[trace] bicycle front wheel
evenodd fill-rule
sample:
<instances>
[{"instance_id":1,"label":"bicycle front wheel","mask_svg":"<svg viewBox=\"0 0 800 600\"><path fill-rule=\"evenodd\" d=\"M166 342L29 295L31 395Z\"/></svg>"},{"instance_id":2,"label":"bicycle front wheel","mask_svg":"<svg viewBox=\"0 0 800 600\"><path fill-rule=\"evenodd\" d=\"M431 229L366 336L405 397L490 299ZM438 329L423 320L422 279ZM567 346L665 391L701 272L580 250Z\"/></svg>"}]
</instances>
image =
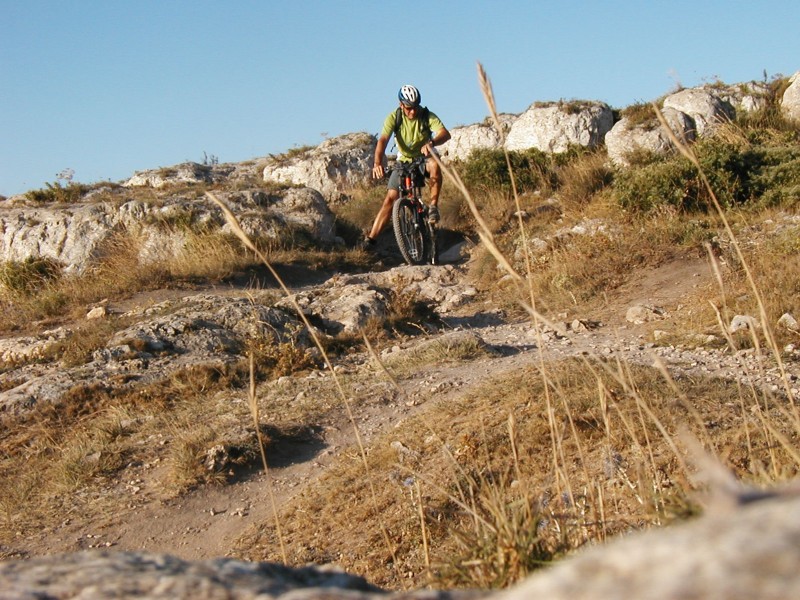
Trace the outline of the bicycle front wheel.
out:
<instances>
[{"instance_id":1,"label":"bicycle front wheel","mask_svg":"<svg viewBox=\"0 0 800 600\"><path fill-rule=\"evenodd\" d=\"M414 205L408 198L402 198L395 201L392 211L392 220L396 240L401 253L405 261L410 265L418 265L425 262L425 251L427 232L421 225Z\"/></svg>"}]
</instances>

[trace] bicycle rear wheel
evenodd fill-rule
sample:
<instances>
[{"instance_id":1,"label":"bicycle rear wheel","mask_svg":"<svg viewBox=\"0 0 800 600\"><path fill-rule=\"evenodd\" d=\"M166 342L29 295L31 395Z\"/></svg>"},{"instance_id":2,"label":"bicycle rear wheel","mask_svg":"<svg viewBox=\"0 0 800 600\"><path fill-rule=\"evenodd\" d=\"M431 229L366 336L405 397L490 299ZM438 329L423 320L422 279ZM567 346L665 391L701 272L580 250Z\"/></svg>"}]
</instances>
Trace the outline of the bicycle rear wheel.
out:
<instances>
[{"instance_id":1,"label":"bicycle rear wheel","mask_svg":"<svg viewBox=\"0 0 800 600\"><path fill-rule=\"evenodd\" d=\"M392 220L396 240L401 253L405 261L410 265L419 265L426 261L426 239L428 235L427 229L421 226L414 204L408 198L402 198L395 201L392 211Z\"/></svg>"}]
</instances>

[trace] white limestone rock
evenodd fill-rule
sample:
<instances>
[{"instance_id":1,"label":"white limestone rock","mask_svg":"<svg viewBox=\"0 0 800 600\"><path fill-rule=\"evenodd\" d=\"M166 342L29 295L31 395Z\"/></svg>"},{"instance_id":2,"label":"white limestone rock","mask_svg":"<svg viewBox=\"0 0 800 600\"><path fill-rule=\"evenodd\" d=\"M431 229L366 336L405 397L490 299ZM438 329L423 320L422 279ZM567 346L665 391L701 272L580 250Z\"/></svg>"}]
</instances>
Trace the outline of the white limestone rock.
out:
<instances>
[{"instance_id":1,"label":"white limestone rock","mask_svg":"<svg viewBox=\"0 0 800 600\"><path fill-rule=\"evenodd\" d=\"M722 100L713 92L706 88L691 88L682 90L666 97L663 103L663 107L673 109L685 113L693 120L696 133L700 137L716 125L730 121L735 118L735 111L729 102Z\"/></svg>"},{"instance_id":2,"label":"white limestone rock","mask_svg":"<svg viewBox=\"0 0 800 600\"><path fill-rule=\"evenodd\" d=\"M353 133L327 140L318 146L301 151L267 159L263 171L263 180L287 184L305 186L315 189L329 202L339 201L351 188L369 182L373 163L376 138L368 133Z\"/></svg>"},{"instance_id":3,"label":"white limestone rock","mask_svg":"<svg viewBox=\"0 0 800 600\"><path fill-rule=\"evenodd\" d=\"M545 152L558 153L567 151L570 146L575 145L587 147L594 147L602 144L606 134L613 126L613 114L611 108L604 103L593 101L575 101L567 103L562 102L542 104L536 103L518 117L511 127L505 145L506 150L523 150L534 148Z\"/></svg>"},{"instance_id":4,"label":"white limestone rock","mask_svg":"<svg viewBox=\"0 0 800 600\"><path fill-rule=\"evenodd\" d=\"M671 151L674 147L669 135L657 119L641 124L632 125L629 119L621 118L605 136L605 142L610 161L617 166L629 166L629 158L635 151L646 151L658 154L665 154ZM694 141L694 122L684 113L671 108L664 108L662 113L671 130L678 139L688 142Z\"/></svg>"},{"instance_id":5,"label":"white limestone rock","mask_svg":"<svg viewBox=\"0 0 800 600\"><path fill-rule=\"evenodd\" d=\"M231 231L217 205L205 197L172 196L152 203L122 198L120 202L106 201L78 203L64 206L0 208L0 261L23 261L29 258L46 258L59 262L67 273L81 273L104 253L104 245L122 233L127 234L138 247L139 257L143 262L154 262L179 255L194 229ZM306 188L291 188L272 192L252 190L217 193L219 197L227 202L239 220L243 230L250 236L280 239L298 229L304 230L310 238L324 245L335 243L335 219L326 202L317 191Z\"/></svg>"},{"instance_id":6,"label":"white limestone rock","mask_svg":"<svg viewBox=\"0 0 800 600\"><path fill-rule=\"evenodd\" d=\"M457 127L450 130L451 137L449 141L437 148L443 161L466 160L473 151L480 149L501 149L503 138L491 120L491 118L483 122L462 127ZM499 116L504 135L506 136L517 116L515 115L503 114Z\"/></svg>"},{"instance_id":7,"label":"white limestone rock","mask_svg":"<svg viewBox=\"0 0 800 600\"><path fill-rule=\"evenodd\" d=\"M800 120L800 70L791 76L790 80L790 84L783 94L781 104L781 108L785 116L794 120Z\"/></svg>"}]
</instances>

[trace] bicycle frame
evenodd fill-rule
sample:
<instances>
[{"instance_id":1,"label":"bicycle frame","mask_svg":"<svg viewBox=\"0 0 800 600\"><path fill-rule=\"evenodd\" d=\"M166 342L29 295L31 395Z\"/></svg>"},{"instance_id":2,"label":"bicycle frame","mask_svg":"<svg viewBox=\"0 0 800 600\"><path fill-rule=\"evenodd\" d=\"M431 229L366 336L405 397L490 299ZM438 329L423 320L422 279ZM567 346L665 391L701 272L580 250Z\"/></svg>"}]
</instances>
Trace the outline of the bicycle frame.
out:
<instances>
[{"instance_id":1,"label":"bicycle frame","mask_svg":"<svg viewBox=\"0 0 800 600\"><path fill-rule=\"evenodd\" d=\"M425 165L425 161L424 157L420 157L409 163L403 163L398 161L394 166L392 170L396 170L400 172L398 189L400 198L416 199L421 200L422 194L422 189L425 185L425 178L424 173Z\"/></svg>"},{"instance_id":2,"label":"bicycle frame","mask_svg":"<svg viewBox=\"0 0 800 600\"><path fill-rule=\"evenodd\" d=\"M425 263L438 264L435 229L428 220L428 208L422 199L422 189L425 185L425 157L420 157L409 163L398 163L392 168L399 171L398 198L393 207L392 219L396 238L401 253L408 264L415 265Z\"/></svg>"}]
</instances>

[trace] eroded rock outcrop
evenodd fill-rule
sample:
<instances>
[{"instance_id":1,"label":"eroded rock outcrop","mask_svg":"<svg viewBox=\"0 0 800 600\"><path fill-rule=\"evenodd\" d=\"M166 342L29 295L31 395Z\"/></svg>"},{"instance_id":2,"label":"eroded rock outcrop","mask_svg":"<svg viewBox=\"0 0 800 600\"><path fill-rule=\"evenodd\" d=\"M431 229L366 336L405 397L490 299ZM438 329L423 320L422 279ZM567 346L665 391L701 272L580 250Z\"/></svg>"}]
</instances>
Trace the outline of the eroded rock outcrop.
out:
<instances>
[{"instance_id":1,"label":"eroded rock outcrop","mask_svg":"<svg viewBox=\"0 0 800 600\"><path fill-rule=\"evenodd\" d=\"M139 250L139 257L144 263L178 255L193 232L218 230L223 233L230 232L230 227L217 206L204 196L179 194L148 202L130 197L124 192L110 192L107 200L89 201L63 206L16 206L0 209L0 261L22 261L28 258L47 258L60 263L66 271L80 273L104 252L104 246L116 236L125 235ZM334 217L327 204L317 191L307 188L291 188L272 192L256 189L218 193L236 213L245 232L256 238L281 238L301 229L320 244L334 244Z\"/></svg>"},{"instance_id":2,"label":"eroded rock outcrop","mask_svg":"<svg viewBox=\"0 0 800 600\"><path fill-rule=\"evenodd\" d=\"M440 155L445 162L467 159L473 151L481 149L502 149L503 138L498 132L491 118L483 122L450 129L451 139L438 148ZM513 123L517 119L517 115L501 114L499 118L503 129L503 134L507 135Z\"/></svg>"},{"instance_id":3,"label":"eroded rock outcrop","mask_svg":"<svg viewBox=\"0 0 800 600\"><path fill-rule=\"evenodd\" d=\"M767 108L769 103L770 91L770 86L765 82L751 81L733 85L711 86L714 93L723 101L728 103L734 110L737 115L744 113L757 111Z\"/></svg>"},{"instance_id":4,"label":"eroded rock outcrop","mask_svg":"<svg viewBox=\"0 0 800 600\"><path fill-rule=\"evenodd\" d=\"M354 187L368 182L370 177L376 141L375 137L366 133L354 133L330 139L313 148L267 159L263 171L264 180L287 184L307 186L317 190L330 202L335 202L341 199L342 195Z\"/></svg>"},{"instance_id":5,"label":"eroded rock outcrop","mask_svg":"<svg viewBox=\"0 0 800 600\"><path fill-rule=\"evenodd\" d=\"M63 328L34 336L4 339L0 345L0 365L6 367L0 376L0 412L21 413L42 402L59 403L65 395L79 388L112 389L121 391L163 380L182 370L197 368L224 368L242 359L246 344L255 340L271 345L289 341L309 350L313 345L309 333L295 309L295 302L320 333L334 335L343 331L353 332L367 325L371 319L383 319L398 296L430 303L434 312L445 314L473 298L477 293L474 287L463 282L463 273L452 265L432 267L399 267L384 272L339 276L317 287L295 293L292 297L274 303L274 292L250 292L244 297L208 294L192 295L183 299L167 301L121 315L135 323L114 334L84 365L68 366L45 358L54 355L73 333Z\"/></svg>"},{"instance_id":6,"label":"eroded rock outcrop","mask_svg":"<svg viewBox=\"0 0 800 600\"><path fill-rule=\"evenodd\" d=\"M210 165L191 162L186 162L171 167L147 170L136 172L133 176L123 183L123 186L132 188L141 187L149 187L159 189L172 185L184 183L194 184L201 183L206 184L219 183L228 179L235 169L234 165Z\"/></svg>"},{"instance_id":7,"label":"eroded rock outcrop","mask_svg":"<svg viewBox=\"0 0 800 600\"><path fill-rule=\"evenodd\" d=\"M670 108L682 112L692 119L697 136L702 136L707 130L719 124L731 121L735 118L735 111L730 103L722 99L711 90L704 88L689 88L665 97L663 105L665 109Z\"/></svg>"},{"instance_id":8,"label":"eroded rock outcrop","mask_svg":"<svg viewBox=\"0 0 800 600\"><path fill-rule=\"evenodd\" d=\"M65 395L74 390L94 388L121 391L163 380L181 370L203 367L222 368L241 359L242 349L248 340L258 339L277 343L288 340L297 340L308 345L302 325L289 313L258 303L259 294L251 294L248 299L209 295L194 295L182 300L164 302L141 311L134 311L122 316L137 322L115 333L104 346L94 352L89 363L69 367L58 362L41 362L35 360L54 353L58 356L58 346L73 333L62 329L56 333L50 332L37 337L12 338L4 340L4 371L0 376L3 390L0 394L0 412L21 413L42 402L59 403Z\"/></svg>"},{"instance_id":9,"label":"eroded rock outcrop","mask_svg":"<svg viewBox=\"0 0 800 600\"><path fill-rule=\"evenodd\" d=\"M354 332L366 326L370 319L382 319L387 313L394 294L431 303L436 312L444 314L469 301L478 293L472 285L463 282L463 271L451 265L424 266L400 267L383 272L338 276L316 288L300 292L287 299L282 300L276 305L288 309L296 302L304 313L321 321L331 333Z\"/></svg>"}]
</instances>

